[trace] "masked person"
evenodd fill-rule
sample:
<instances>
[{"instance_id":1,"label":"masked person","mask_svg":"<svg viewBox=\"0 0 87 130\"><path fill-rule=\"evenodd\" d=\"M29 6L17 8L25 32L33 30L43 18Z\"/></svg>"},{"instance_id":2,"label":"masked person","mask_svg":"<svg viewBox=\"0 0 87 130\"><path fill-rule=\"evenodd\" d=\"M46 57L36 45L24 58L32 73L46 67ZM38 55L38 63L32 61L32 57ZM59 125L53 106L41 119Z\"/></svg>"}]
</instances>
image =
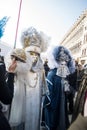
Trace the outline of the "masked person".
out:
<instances>
[{"instance_id":1,"label":"masked person","mask_svg":"<svg viewBox=\"0 0 87 130\"><path fill-rule=\"evenodd\" d=\"M49 97L50 101L48 104L47 99L47 97L45 98L43 108L42 124L45 128L47 130L66 130L68 128L69 124L69 122L67 110L67 95L70 91L70 86L69 82L67 78L67 76L74 72L75 68L73 60L69 50L62 46L58 46L53 49L52 50L52 51L48 53L48 64L50 68L50 72L49 70L47 77L47 82L49 90Z\"/></svg>"},{"instance_id":2,"label":"masked person","mask_svg":"<svg viewBox=\"0 0 87 130\"><path fill-rule=\"evenodd\" d=\"M41 46L44 44L46 46L47 43L44 42L44 38L42 43L42 38L41 34L35 29L36 28L30 27L22 33L21 40L24 50L26 57L25 63L20 62L18 69L16 67L16 78L15 82L16 88L14 95L13 102L14 102L12 105L13 110L11 110L10 121L10 125L11 123L14 129L15 130L29 130L27 129L34 130L40 130L40 124L41 110L42 98L48 91L45 80L45 76L44 69L42 61L40 57L40 52L41 54L42 49L46 49ZM16 120L16 116L17 118L19 114L19 120ZM11 54L11 56L14 56L14 54ZM12 121L15 121L15 122L12 123ZM18 65L18 60L17 63ZM21 65L22 63L22 67ZM14 119L15 116L15 120ZM16 123L18 124L15 124Z\"/></svg>"},{"instance_id":3,"label":"masked person","mask_svg":"<svg viewBox=\"0 0 87 130\"><path fill-rule=\"evenodd\" d=\"M26 92L26 113L25 119L26 117L25 130L31 129L29 130L40 130L41 110L42 99L44 95L48 93L48 91L45 79L45 73L43 63L40 56L41 52L47 51L46 50L48 46L49 38L48 36L47 36L42 32L37 31L34 27L29 27L31 28L26 29L22 34L21 38L23 47L25 48L25 52L28 54L29 58L27 57L28 60L31 60L32 64L31 68L29 69L27 77Z\"/></svg>"},{"instance_id":4,"label":"masked person","mask_svg":"<svg viewBox=\"0 0 87 130\"><path fill-rule=\"evenodd\" d=\"M9 122L12 130L16 130L20 129L22 130L24 124L25 118L24 119L25 109L25 82L26 74L28 70L29 65L30 66L27 62L26 64L27 61L26 60L26 54L24 50L22 49L20 49L16 48L18 49L13 49L7 56L5 59L6 67L7 72L10 65L13 60L16 61L17 66L14 72L14 92L12 101L10 109Z\"/></svg>"}]
</instances>

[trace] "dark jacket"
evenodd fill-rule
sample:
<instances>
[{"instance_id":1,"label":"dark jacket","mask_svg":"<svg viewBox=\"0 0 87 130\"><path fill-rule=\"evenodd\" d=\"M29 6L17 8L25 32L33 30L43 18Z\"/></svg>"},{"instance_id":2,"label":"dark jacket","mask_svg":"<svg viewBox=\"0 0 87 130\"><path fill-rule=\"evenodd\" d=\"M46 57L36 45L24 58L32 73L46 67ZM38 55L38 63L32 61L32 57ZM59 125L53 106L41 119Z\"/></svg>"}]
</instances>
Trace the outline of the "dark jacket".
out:
<instances>
[{"instance_id":1,"label":"dark jacket","mask_svg":"<svg viewBox=\"0 0 87 130\"><path fill-rule=\"evenodd\" d=\"M87 74L83 74L85 75L83 76L82 81L79 88L76 98L75 102L74 109L72 117L72 122L76 120L76 119L80 112L83 116L84 106L85 100L85 96L87 89Z\"/></svg>"},{"instance_id":2,"label":"dark jacket","mask_svg":"<svg viewBox=\"0 0 87 130\"><path fill-rule=\"evenodd\" d=\"M8 73L8 80L6 84L5 77L5 71L2 65L0 65L0 101L5 104L11 104L11 103L13 96L13 92L14 88L13 90L14 86L13 87L14 80L14 74L12 73ZM1 110L0 108L0 130L11 130L10 126L7 120Z\"/></svg>"},{"instance_id":3,"label":"dark jacket","mask_svg":"<svg viewBox=\"0 0 87 130\"><path fill-rule=\"evenodd\" d=\"M50 69L46 61L44 64L45 74L46 78L47 76L47 75Z\"/></svg>"}]
</instances>

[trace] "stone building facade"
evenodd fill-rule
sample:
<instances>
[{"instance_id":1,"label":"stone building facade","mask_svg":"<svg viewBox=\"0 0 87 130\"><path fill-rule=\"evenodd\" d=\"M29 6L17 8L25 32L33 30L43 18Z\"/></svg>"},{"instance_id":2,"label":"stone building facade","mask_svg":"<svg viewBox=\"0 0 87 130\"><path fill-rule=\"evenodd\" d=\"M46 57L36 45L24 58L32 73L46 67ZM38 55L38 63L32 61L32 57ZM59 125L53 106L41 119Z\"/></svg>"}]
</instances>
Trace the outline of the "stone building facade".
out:
<instances>
[{"instance_id":1,"label":"stone building facade","mask_svg":"<svg viewBox=\"0 0 87 130\"><path fill-rule=\"evenodd\" d=\"M60 43L60 45L62 45L66 47L71 50L72 53L75 60L77 60L83 64L86 64L87 62L87 10L85 10L79 17L72 27L71 28L64 37Z\"/></svg>"},{"instance_id":2,"label":"stone building facade","mask_svg":"<svg viewBox=\"0 0 87 130\"><path fill-rule=\"evenodd\" d=\"M6 43L0 40L0 56L4 56L3 57L7 55L9 52L9 51L13 50L11 49L13 48Z\"/></svg>"}]
</instances>

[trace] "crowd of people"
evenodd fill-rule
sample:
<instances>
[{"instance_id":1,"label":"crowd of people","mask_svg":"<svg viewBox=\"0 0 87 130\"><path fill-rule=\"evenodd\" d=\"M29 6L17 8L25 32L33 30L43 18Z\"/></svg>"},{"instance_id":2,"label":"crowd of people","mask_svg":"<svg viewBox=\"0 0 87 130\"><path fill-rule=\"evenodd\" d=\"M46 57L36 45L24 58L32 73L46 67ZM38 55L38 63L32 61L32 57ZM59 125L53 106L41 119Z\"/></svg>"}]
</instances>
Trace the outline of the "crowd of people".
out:
<instances>
[{"instance_id":1,"label":"crowd of people","mask_svg":"<svg viewBox=\"0 0 87 130\"><path fill-rule=\"evenodd\" d=\"M41 58L41 53L45 51L48 47L47 37L32 27L31 27L22 32L21 38L22 48L18 48L14 49L6 56L4 61L0 57L0 75L1 73L0 82L0 130L80 130L87 130L87 85L87 72L86 68L84 69L82 65L74 61L71 51L64 47L59 45L53 48L48 55L44 64ZM5 112L2 110L6 108Z\"/></svg>"}]
</instances>

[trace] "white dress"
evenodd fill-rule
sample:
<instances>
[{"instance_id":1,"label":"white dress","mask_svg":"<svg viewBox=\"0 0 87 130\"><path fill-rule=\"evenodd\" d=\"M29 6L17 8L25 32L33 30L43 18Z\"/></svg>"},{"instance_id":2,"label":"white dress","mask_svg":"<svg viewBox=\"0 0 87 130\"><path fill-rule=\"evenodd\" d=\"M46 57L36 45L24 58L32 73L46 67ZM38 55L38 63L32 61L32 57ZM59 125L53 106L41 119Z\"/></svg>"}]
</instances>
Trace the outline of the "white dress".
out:
<instances>
[{"instance_id":1,"label":"white dress","mask_svg":"<svg viewBox=\"0 0 87 130\"><path fill-rule=\"evenodd\" d=\"M37 73L29 72L28 77L30 77L29 83L26 87L26 107L25 122L25 130L40 130L40 123L41 111L41 107L42 91L42 86L43 88L42 84L43 86L42 74L38 72Z\"/></svg>"}]
</instances>

